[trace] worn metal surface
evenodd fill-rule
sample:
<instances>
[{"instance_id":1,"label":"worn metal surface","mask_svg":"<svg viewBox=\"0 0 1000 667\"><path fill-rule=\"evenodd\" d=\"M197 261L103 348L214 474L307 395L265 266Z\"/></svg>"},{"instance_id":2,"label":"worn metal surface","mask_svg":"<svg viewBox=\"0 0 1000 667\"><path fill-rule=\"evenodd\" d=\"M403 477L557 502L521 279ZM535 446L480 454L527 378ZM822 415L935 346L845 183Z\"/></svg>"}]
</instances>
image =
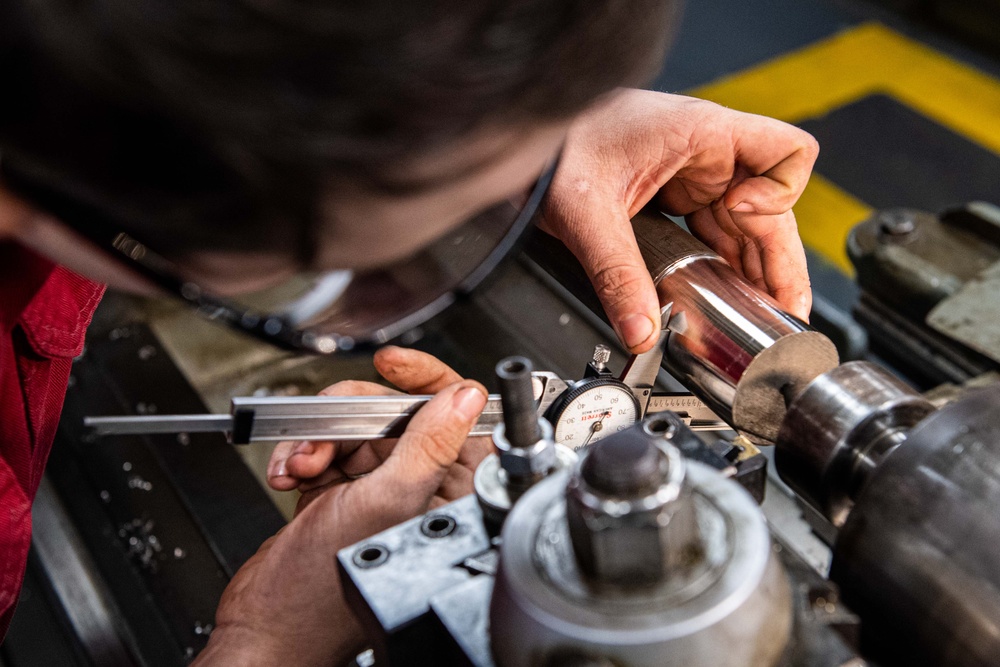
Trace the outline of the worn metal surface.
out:
<instances>
[{"instance_id":1,"label":"worn metal surface","mask_svg":"<svg viewBox=\"0 0 1000 667\"><path fill-rule=\"evenodd\" d=\"M967 667L996 665L1000 650L1000 548L1000 412L1000 387L971 391L966 397L936 412L911 431L906 443L886 458L872 476L841 531L835 549L831 577L841 588L844 600L862 617L863 648L887 664Z\"/></svg>"},{"instance_id":2,"label":"worn metal surface","mask_svg":"<svg viewBox=\"0 0 1000 667\"><path fill-rule=\"evenodd\" d=\"M577 564L586 577L600 584L630 588L658 583L667 577L683 570L702 552L693 499L685 479L685 464L680 451L670 443L674 435L682 437L683 424L674 416L672 422L665 416L644 419L643 428L631 428L592 445L574 468L566 488L566 520Z\"/></svg>"},{"instance_id":3,"label":"worn metal surface","mask_svg":"<svg viewBox=\"0 0 1000 667\"><path fill-rule=\"evenodd\" d=\"M664 359L666 368L721 417L757 444L773 444L785 410L786 395L793 395L819 374L831 369L839 362L835 346L826 337L781 310L774 301L743 280L723 259L662 215L645 210L633 217L633 229L662 304L672 303L671 331Z\"/></svg>"},{"instance_id":4,"label":"worn metal surface","mask_svg":"<svg viewBox=\"0 0 1000 667\"><path fill-rule=\"evenodd\" d=\"M517 667L539 664L556 657L601 658L622 665L774 665L784 648L792 622L788 584L777 560L773 558L765 523L754 501L735 484L706 467L690 461L687 472L695 504L702 552L685 568L653 585L620 590L590 585L576 565L566 524L565 473L550 477L530 490L513 509L504 528L501 558L491 606L490 626L494 656L502 667Z\"/></svg>"},{"instance_id":5,"label":"worn metal surface","mask_svg":"<svg viewBox=\"0 0 1000 667\"><path fill-rule=\"evenodd\" d=\"M996 327L1000 319L1000 262L984 270L974 278L966 282L953 294L943 299L929 312L926 321L931 328L963 344L996 362L1000 362L1000 328Z\"/></svg>"},{"instance_id":6,"label":"worn metal surface","mask_svg":"<svg viewBox=\"0 0 1000 667\"><path fill-rule=\"evenodd\" d=\"M775 456L777 468L783 480L802 497L823 513L836 526L842 525L856 497L882 459L905 440L908 430L934 410L934 406L911 388L884 369L869 362L856 361L844 364L816 378L790 405L778 436Z\"/></svg>"},{"instance_id":7,"label":"worn metal surface","mask_svg":"<svg viewBox=\"0 0 1000 667\"><path fill-rule=\"evenodd\" d=\"M772 531L773 549L783 565L791 583L793 615L793 629L784 653L778 664L782 667L864 667L868 663L860 657L859 648L860 622L859 617L844 605L836 585L823 577L792 548L788 542L779 537Z\"/></svg>"},{"instance_id":8,"label":"worn metal surface","mask_svg":"<svg viewBox=\"0 0 1000 667\"><path fill-rule=\"evenodd\" d=\"M862 296L854 312L857 319L869 331L873 350L928 386L941 382L959 382L1000 367L988 354L997 347L989 339L995 320L986 315L999 309L996 292L989 290L1000 256L1000 215L993 205L974 203L936 215L912 209L889 209L877 212L852 230L848 239L848 254L855 267Z\"/></svg>"},{"instance_id":9,"label":"worn metal surface","mask_svg":"<svg viewBox=\"0 0 1000 667\"><path fill-rule=\"evenodd\" d=\"M377 665L441 665L442 652L451 642L448 634L436 619L431 607L433 598L471 580L476 575L462 565L466 560L489 550L491 545L476 498L470 495L436 510L432 514L451 517L457 527L448 535L437 538L428 537L420 529L424 517L410 520L339 552L337 558L348 600L373 640ZM368 565L362 555L381 549L387 556L375 565Z\"/></svg>"},{"instance_id":10,"label":"worn metal surface","mask_svg":"<svg viewBox=\"0 0 1000 667\"><path fill-rule=\"evenodd\" d=\"M138 664L171 666L188 662L208 640L218 600L230 576L285 522L234 450L221 436L207 434L115 437L96 441L82 430L84 415L105 412L204 411L202 404L148 329L140 325L110 329L104 336L91 335L85 355L75 363L57 438L47 470L68 514L135 643Z\"/></svg>"},{"instance_id":11,"label":"worn metal surface","mask_svg":"<svg viewBox=\"0 0 1000 667\"><path fill-rule=\"evenodd\" d=\"M32 509L33 546L35 562L40 569L46 573L52 595L56 598L74 637L89 661L103 667L131 667L139 662L136 653L121 617L121 612L113 602L67 513L48 478L42 478Z\"/></svg>"}]
</instances>

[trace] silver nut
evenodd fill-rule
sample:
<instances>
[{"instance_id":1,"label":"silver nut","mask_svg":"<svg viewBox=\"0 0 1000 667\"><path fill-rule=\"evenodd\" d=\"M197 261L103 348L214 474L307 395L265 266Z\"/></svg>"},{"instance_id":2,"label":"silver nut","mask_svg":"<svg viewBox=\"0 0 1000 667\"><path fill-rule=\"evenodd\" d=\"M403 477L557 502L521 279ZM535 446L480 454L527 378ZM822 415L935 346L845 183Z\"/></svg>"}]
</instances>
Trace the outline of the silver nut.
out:
<instances>
[{"instance_id":1,"label":"silver nut","mask_svg":"<svg viewBox=\"0 0 1000 667\"><path fill-rule=\"evenodd\" d=\"M551 425L547 420L539 418L539 424L542 434L542 438L529 447L514 447L507 441L502 423L497 425L494 431L494 442L499 452L500 466L510 477L517 479L541 476L547 474L556 466L557 456L553 439L553 430Z\"/></svg>"},{"instance_id":2,"label":"silver nut","mask_svg":"<svg viewBox=\"0 0 1000 667\"><path fill-rule=\"evenodd\" d=\"M511 477L531 477L539 475L544 475L551 471L556 464L556 454L554 445L541 439L533 446L529 448L513 448L507 451L500 451L500 466Z\"/></svg>"}]
</instances>

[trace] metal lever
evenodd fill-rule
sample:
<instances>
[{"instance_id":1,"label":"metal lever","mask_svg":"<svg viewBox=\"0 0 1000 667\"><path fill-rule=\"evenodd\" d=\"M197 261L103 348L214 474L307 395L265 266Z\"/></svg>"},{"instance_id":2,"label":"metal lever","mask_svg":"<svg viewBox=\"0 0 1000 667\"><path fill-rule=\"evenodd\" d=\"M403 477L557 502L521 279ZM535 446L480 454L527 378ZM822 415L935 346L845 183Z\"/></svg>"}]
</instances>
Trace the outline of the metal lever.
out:
<instances>
[{"instance_id":1,"label":"metal lever","mask_svg":"<svg viewBox=\"0 0 1000 667\"><path fill-rule=\"evenodd\" d=\"M646 414L654 385L663 360L666 345L669 334L669 323L674 303L668 303L660 310L661 322L660 335L657 342L651 350L637 355L631 355L621 373L619 380L631 388L640 405L640 418Z\"/></svg>"}]
</instances>

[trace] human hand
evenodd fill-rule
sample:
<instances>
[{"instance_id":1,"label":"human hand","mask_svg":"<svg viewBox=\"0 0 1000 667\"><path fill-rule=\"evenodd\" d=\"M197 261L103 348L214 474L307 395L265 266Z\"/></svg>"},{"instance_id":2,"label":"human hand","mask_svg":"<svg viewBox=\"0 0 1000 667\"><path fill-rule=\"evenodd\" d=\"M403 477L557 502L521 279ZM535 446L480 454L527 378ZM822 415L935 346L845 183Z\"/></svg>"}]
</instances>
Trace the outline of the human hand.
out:
<instances>
[{"instance_id":1,"label":"human hand","mask_svg":"<svg viewBox=\"0 0 1000 667\"><path fill-rule=\"evenodd\" d=\"M389 447L325 442L308 452L276 454L271 470L277 472L284 461L286 474L270 478L284 488L308 487L294 519L273 537L239 570L222 595L211 640L198 659L198 665L259 665L292 664L299 666L343 664L364 647L364 634L344 600L334 557L338 550L426 511L433 504L470 492L472 469L465 466L488 452L481 441L467 446L467 436L486 403L486 391L480 384L467 380L459 381L452 370L434 358L418 352L389 348L376 356L376 364L383 376L413 390L437 394L414 415L403 435ZM375 391L369 383L342 383L338 392L357 394ZM369 473L353 479L345 474L344 468L352 474Z\"/></svg>"},{"instance_id":2,"label":"human hand","mask_svg":"<svg viewBox=\"0 0 1000 667\"><path fill-rule=\"evenodd\" d=\"M319 441L281 442L274 448L268 467L268 483L272 488L282 491L298 489L302 494L297 507L297 513L326 489L361 477L370 473L390 456L397 444L394 438L362 441ZM389 346L378 350L373 360L376 369L382 377L407 394L434 394L463 379L453 369L431 355L412 349ZM470 438L460 450L456 464L450 468L435 496L431 500L430 507L436 507L472 492L472 476L480 461L493 451L492 441L489 437ZM324 396L362 396L391 395L400 393L384 386L368 382L345 381L329 386L318 393Z\"/></svg>"},{"instance_id":3,"label":"human hand","mask_svg":"<svg viewBox=\"0 0 1000 667\"><path fill-rule=\"evenodd\" d=\"M805 188L819 149L810 134L777 120L739 112L694 98L637 90L624 90L583 115L571 127L562 160L545 205L542 228L562 240L583 264L620 339L633 352L647 351L655 343L659 330L659 303L628 220L651 200L666 214L685 215L690 231L722 256L747 279L774 297L786 310L807 321L812 300L804 252L791 208Z\"/></svg>"}]
</instances>

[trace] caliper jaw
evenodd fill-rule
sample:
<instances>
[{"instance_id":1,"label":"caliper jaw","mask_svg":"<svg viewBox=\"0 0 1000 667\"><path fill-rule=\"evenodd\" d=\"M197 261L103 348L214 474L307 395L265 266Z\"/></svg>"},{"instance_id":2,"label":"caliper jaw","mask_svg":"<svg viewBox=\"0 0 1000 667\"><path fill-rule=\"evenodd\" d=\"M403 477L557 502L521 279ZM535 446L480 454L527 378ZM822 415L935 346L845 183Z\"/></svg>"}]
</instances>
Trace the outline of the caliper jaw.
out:
<instances>
[{"instance_id":1,"label":"caliper jaw","mask_svg":"<svg viewBox=\"0 0 1000 667\"><path fill-rule=\"evenodd\" d=\"M546 371L532 371L533 394L537 405L537 415L542 417L554 401L570 386L567 381L559 377L554 373Z\"/></svg>"},{"instance_id":2,"label":"caliper jaw","mask_svg":"<svg viewBox=\"0 0 1000 667\"><path fill-rule=\"evenodd\" d=\"M661 308L661 329L659 339L651 350L630 357L618 379L630 388L638 401L640 408L639 419L645 416L657 377L661 367L666 346L670 331L669 326L673 305L671 301Z\"/></svg>"}]
</instances>

